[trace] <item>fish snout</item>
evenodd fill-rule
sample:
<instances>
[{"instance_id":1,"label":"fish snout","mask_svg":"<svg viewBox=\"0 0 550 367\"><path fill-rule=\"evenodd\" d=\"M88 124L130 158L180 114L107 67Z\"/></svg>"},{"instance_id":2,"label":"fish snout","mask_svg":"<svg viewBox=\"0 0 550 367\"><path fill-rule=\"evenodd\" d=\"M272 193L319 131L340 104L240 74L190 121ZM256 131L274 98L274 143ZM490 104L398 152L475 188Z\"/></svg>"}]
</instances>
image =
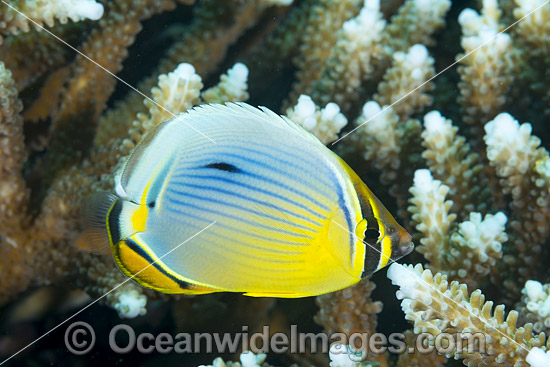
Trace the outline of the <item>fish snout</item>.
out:
<instances>
[{"instance_id":1,"label":"fish snout","mask_svg":"<svg viewBox=\"0 0 550 367\"><path fill-rule=\"evenodd\" d=\"M402 232L404 232L401 236L398 243L394 248L392 251L392 257L391 255L392 260L397 260L407 255L413 251L414 247L414 245L412 241L412 236L408 233L404 231Z\"/></svg>"}]
</instances>

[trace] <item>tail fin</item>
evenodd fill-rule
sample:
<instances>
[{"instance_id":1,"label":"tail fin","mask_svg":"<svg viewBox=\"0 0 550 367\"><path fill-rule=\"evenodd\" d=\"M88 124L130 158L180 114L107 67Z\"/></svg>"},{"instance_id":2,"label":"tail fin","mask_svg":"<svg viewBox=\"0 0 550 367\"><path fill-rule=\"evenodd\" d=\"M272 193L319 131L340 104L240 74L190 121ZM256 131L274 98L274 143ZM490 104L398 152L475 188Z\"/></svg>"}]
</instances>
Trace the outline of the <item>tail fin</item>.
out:
<instances>
[{"instance_id":1,"label":"tail fin","mask_svg":"<svg viewBox=\"0 0 550 367\"><path fill-rule=\"evenodd\" d=\"M111 224L110 215L114 214L113 209L121 206L118 196L105 192L97 192L86 197L83 202L81 213L81 218L84 230L83 236L78 239L80 247L88 248L92 253L99 254L104 254L109 253L110 247L114 240L118 240L118 228L112 228Z\"/></svg>"}]
</instances>

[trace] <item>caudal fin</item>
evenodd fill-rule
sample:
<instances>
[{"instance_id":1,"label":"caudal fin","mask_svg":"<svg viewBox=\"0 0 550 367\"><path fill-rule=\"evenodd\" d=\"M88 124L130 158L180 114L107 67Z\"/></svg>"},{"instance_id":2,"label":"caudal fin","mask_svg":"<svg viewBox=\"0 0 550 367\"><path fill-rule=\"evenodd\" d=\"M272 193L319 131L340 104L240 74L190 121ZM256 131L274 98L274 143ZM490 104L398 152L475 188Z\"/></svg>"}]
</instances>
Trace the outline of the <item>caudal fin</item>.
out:
<instances>
[{"instance_id":1,"label":"caudal fin","mask_svg":"<svg viewBox=\"0 0 550 367\"><path fill-rule=\"evenodd\" d=\"M84 200L82 204L81 214L81 218L84 230L83 236L79 238L78 242L80 242L79 247L84 247L88 249L93 253L98 254L105 254L110 252L110 246L113 240L113 236L112 229L109 225L109 217L112 213L114 208L117 207L118 197L110 193L104 192L98 192L89 195ZM85 247L84 243L88 244Z\"/></svg>"}]
</instances>

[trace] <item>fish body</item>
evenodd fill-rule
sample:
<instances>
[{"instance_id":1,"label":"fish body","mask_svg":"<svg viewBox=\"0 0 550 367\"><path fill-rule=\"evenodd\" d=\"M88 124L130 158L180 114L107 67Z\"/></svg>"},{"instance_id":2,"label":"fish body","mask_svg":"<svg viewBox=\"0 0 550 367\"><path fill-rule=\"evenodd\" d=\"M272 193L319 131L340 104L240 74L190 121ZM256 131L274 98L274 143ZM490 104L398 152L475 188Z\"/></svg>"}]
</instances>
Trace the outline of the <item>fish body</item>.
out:
<instances>
[{"instance_id":1,"label":"fish body","mask_svg":"<svg viewBox=\"0 0 550 367\"><path fill-rule=\"evenodd\" d=\"M301 127L267 109L258 109L243 103L200 106L160 124L139 143L115 178L116 194L95 195L87 206L94 242L108 242L118 267L140 285L168 293L199 294L217 292L241 292L250 296L301 297L328 293L348 286L412 251L411 238L347 164Z\"/></svg>"}]
</instances>

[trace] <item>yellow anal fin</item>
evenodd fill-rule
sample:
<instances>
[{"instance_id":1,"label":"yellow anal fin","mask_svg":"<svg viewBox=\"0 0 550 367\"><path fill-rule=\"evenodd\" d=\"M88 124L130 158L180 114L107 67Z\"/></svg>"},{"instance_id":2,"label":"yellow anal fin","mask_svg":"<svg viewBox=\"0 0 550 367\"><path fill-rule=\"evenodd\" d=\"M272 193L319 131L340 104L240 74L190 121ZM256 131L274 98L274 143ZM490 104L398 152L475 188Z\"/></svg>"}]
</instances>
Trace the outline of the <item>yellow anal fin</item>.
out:
<instances>
[{"instance_id":1,"label":"yellow anal fin","mask_svg":"<svg viewBox=\"0 0 550 367\"><path fill-rule=\"evenodd\" d=\"M251 297L263 297L284 298L301 298L305 297L312 296L312 294L302 293L296 293L292 292L286 293L262 292L245 292L243 295Z\"/></svg>"},{"instance_id":2,"label":"yellow anal fin","mask_svg":"<svg viewBox=\"0 0 550 367\"><path fill-rule=\"evenodd\" d=\"M163 264L153 260L149 254L141 247L133 237L131 237L118 243L114 252L114 257L117 264L123 273L141 286L153 289L168 294L183 294L192 295L205 294L223 291L221 290L198 285L179 279L168 270L164 268Z\"/></svg>"},{"instance_id":3,"label":"yellow anal fin","mask_svg":"<svg viewBox=\"0 0 550 367\"><path fill-rule=\"evenodd\" d=\"M134 245L128 240L121 241L116 245L113 253L115 261L123 273L137 283L145 287L154 289L166 293L177 293L180 288L178 284L160 271L153 262L149 261L140 254L134 250Z\"/></svg>"},{"instance_id":4,"label":"yellow anal fin","mask_svg":"<svg viewBox=\"0 0 550 367\"><path fill-rule=\"evenodd\" d=\"M180 293L188 295L197 295L208 294L212 293L221 292L222 290L211 288L199 286L197 286L187 283L188 284L188 288L184 290L182 288L182 292L180 292Z\"/></svg>"}]
</instances>

